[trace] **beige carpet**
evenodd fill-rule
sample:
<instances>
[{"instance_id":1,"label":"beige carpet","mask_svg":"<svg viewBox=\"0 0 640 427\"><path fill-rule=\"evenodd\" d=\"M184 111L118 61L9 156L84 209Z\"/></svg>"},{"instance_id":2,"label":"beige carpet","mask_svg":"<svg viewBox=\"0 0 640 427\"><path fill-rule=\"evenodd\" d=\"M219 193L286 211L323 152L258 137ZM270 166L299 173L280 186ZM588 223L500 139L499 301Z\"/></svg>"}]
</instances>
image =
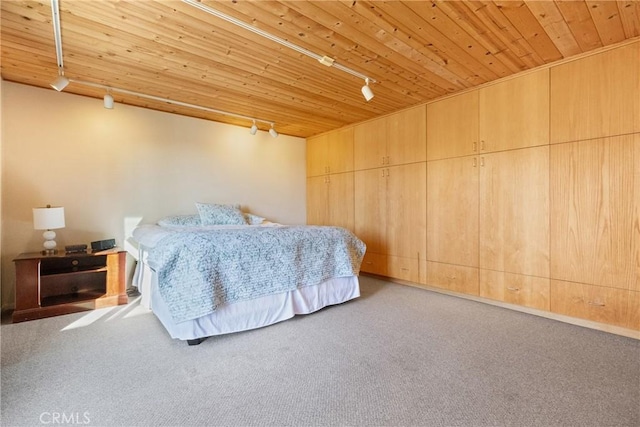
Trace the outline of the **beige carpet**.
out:
<instances>
[{"instance_id":1,"label":"beige carpet","mask_svg":"<svg viewBox=\"0 0 640 427\"><path fill-rule=\"evenodd\" d=\"M94 426L304 426L325 425L380 426L640 426L640 341L600 332L424 290L393 284L364 276L361 280L362 298L258 330L211 338L196 347L170 339L157 319L134 303L109 310L63 316L16 324L3 324L0 331L2 364L1 426L53 425L55 420Z\"/></svg>"}]
</instances>

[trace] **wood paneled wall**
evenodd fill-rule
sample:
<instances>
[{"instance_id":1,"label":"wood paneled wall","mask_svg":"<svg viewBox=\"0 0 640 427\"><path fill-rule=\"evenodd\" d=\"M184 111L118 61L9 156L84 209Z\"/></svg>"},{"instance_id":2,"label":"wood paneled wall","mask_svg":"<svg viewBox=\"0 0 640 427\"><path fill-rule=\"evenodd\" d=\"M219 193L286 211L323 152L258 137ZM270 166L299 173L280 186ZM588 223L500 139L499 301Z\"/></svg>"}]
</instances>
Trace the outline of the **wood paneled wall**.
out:
<instances>
[{"instance_id":1,"label":"wood paneled wall","mask_svg":"<svg viewBox=\"0 0 640 427\"><path fill-rule=\"evenodd\" d=\"M338 225L335 213L369 246L361 271L399 279L405 283L467 295L553 317L640 338L640 239L640 41L586 57L547 67L487 86L308 140L308 223ZM311 184L321 175L326 183L345 172L352 178L327 205L332 214L318 215L316 206L327 203L326 191L319 191ZM344 158L340 171L317 167L319 160L330 158L318 146Z\"/></svg>"}]
</instances>

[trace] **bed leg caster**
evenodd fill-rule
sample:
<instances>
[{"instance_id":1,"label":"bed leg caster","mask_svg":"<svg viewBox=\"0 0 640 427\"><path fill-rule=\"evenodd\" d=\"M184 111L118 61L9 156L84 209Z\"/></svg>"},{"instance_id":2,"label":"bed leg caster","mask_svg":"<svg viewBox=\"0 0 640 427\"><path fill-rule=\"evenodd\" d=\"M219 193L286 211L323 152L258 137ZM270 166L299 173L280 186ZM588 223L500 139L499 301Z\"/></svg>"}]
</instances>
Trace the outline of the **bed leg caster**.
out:
<instances>
[{"instance_id":1,"label":"bed leg caster","mask_svg":"<svg viewBox=\"0 0 640 427\"><path fill-rule=\"evenodd\" d=\"M204 338L199 338L197 339L193 339L187 340L187 342L189 346L193 346L198 345L206 339Z\"/></svg>"}]
</instances>

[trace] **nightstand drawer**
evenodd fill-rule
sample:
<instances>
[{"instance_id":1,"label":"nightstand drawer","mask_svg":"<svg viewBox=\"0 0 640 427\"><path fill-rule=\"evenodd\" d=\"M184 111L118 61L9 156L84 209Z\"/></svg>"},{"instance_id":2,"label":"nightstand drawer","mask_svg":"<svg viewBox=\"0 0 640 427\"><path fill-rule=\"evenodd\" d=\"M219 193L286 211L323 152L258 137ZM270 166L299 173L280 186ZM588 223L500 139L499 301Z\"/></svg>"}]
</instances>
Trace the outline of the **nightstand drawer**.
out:
<instances>
[{"instance_id":1,"label":"nightstand drawer","mask_svg":"<svg viewBox=\"0 0 640 427\"><path fill-rule=\"evenodd\" d=\"M42 276L56 274L68 273L80 271L98 270L106 267L107 263L106 255L95 256L83 254L77 254L65 257L61 257L43 258L40 262L40 273Z\"/></svg>"}]
</instances>

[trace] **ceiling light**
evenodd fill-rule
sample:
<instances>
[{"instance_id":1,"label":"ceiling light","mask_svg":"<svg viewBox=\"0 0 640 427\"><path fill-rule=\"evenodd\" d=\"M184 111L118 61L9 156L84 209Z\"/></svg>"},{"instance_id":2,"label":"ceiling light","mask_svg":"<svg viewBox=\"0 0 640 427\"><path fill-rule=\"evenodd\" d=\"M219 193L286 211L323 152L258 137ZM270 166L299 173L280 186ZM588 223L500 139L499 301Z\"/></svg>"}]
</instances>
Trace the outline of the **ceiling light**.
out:
<instances>
[{"instance_id":1,"label":"ceiling light","mask_svg":"<svg viewBox=\"0 0 640 427\"><path fill-rule=\"evenodd\" d=\"M63 75L59 75L50 85L51 85L51 87L58 91L62 91L69 83L69 80Z\"/></svg>"},{"instance_id":2,"label":"ceiling light","mask_svg":"<svg viewBox=\"0 0 640 427\"><path fill-rule=\"evenodd\" d=\"M365 80L365 84L362 88L361 90L364 97L366 101L370 101L374 96L373 92L369 86L369 80L367 77Z\"/></svg>"},{"instance_id":3,"label":"ceiling light","mask_svg":"<svg viewBox=\"0 0 640 427\"><path fill-rule=\"evenodd\" d=\"M251 135L255 135L257 132L258 128L256 124L256 122L254 119L253 124L250 129L250 133Z\"/></svg>"},{"instance_id":4,"label":"ceiling light","mask_svg":"<svg viewBox=\"0 0 640 427\"><path fill-rule=\"evenodd\" d=\"M108 93L106 94L105 94L103 98L104 102L104 108L109 109L113 109L114 107L114 99L112 95Z\"/></svg>"},{"instance_id":5,"label":"ceiling light","mask_svg":"<svg viewBox=\"0 0 640 427\"><path fill-rule=\"evenodd\" d=\"M274 128L274 124L272 122L271 127L269 130L269 134L274 138L277 138L279 134L278 133Z\"/></svg>"}]
</instances>

